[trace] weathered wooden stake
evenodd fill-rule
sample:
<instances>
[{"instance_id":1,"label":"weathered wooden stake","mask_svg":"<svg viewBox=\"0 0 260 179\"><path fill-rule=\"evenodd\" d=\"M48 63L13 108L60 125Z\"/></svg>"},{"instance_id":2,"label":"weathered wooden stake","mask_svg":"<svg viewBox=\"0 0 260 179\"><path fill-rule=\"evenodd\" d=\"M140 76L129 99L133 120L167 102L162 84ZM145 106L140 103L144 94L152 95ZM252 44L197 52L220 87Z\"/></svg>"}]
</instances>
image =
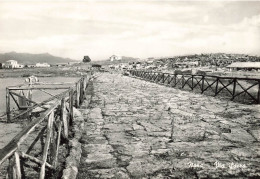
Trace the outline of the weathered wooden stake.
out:
<instances>
[{"instance_id":1,"label":"weathered wooden stake","mask_svg":"<svg viewBox=\"0 0 260 179\"><path fill-rule=\"evenodd\" d=\"M63 123L63 133L65 138L67 139L68 137L68 124L66 112L65 100L66 99L62 98L61 103L61 120Z\"/></svg>"},{"instance_id":2,"label":"weathered wooden stake","mask_svg":"<svg viewBox=\"0 0 260 179\"><path fill-rule=\"evenodd\" d=\"M42 164L40 172L40 177L38 178L43 179L45 178L45 168L48 154L48 150L50 145L51 135L52 137L52 131L54 116L54 112L52 111L49 116L47 128L47 135L44 148L43 155Z\"/></svg>"},{"instance_id":3,"label":"weathered wooden stake","mask_svg":"<svg viewBox=\"0 0 260 179\"><path fill-rule=\"evenodd\" d=\"M236 86L237 79L235 78L234 77L233 83L233 87L232 100L235 98Z\"/></svg>"},{"instance_id":4,"label":"weathered wooden stake","mask_svg":"<svg viewBox=\"0 0 260 179\"><path fill-rule=\"evenodd\" d=\"M258 95L257 100L258 98L258 104L260 104L260 80L258 80L258 92L257 97Z\"/></svg>"},{"instance_id":5,"label":"weathered wooden stake","mask_svg":"<svg viewBox=\"0 0 260 179\"><path fill-rule=\"evenodd\" d=\"M14 154L15 158L15 162L16 172L16 179L21 179L22 177L21 173L20 158L18 153L16 151Z\"/></svg>"},{"instance_id":6,"label":"weathered wooden stake","mask_svg":"<svg viewBox=\"0 0 260 179\"><path fill-rule=\"evenodd\" d=\"M215 95L216 97L218 90L218 88L219 78L217 78L216 82Z\"/></svg>"},{"instance_id":7,"label":"weathered wooden stake","mask_svg":"<svg viewBox=\"0 0 260 179\"><path fill-rule=\"evenodd\" d=\"M8 169L7 173L8 171L8 179L15 179L15 173L14 160L14 156L11 156L9 159Z\"/></svg>"},{"instance_id":8,"label":"weathered wooden stake","mask_svg":"<svg viewBox=\"0 0 260 179\"><path fill-rule=\"evenodd\" d=\"M6 107L7 121L9 124L11 121L11 115L10 112L11 114L10 107L10 91L7 87L6 90Z\"/></svg>"},{"instance_id":9,"label":"weathered wooden stake","mask_svg":"<svg viewBox=\"0 0 260 179\"><path fill-rule=\"evenodd\" d=\"M71 89L71 91L69 93L70 97L69 104L70 108L69 112L70 120L69 124L72 124L73 118L73 99L74 101L73 96L73 89Z\"/></svg>"},{"instance_id":10,"label":"weathered wooden stake","mask_svg":"<svg viewBox=\"0 0 260 179\"><path fill-rule=\"evenodd\" d=\"M201 94L204 92L204 86L205 76L203 74L202 79L202 81Z\"/></svg>"}]
</instances>

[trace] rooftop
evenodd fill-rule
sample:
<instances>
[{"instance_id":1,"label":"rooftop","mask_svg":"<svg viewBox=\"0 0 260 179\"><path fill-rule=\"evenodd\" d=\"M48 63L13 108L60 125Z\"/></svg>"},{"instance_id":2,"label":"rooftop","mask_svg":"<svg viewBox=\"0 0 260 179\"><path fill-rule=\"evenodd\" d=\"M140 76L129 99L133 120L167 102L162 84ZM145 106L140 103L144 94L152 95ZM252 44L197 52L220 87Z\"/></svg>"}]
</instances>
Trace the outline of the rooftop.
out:
<instances>
[{"instance_id":1,"label":"rooftop","mask_svg":"<svg viewBox=\"0 0 260 179\"><path fill-rule=\"evenodd\" d=\"M227 66L227 67L232 68L260 68L260 62L236 62L234 63L233 63Z\"/></svg>"}]
</instances>

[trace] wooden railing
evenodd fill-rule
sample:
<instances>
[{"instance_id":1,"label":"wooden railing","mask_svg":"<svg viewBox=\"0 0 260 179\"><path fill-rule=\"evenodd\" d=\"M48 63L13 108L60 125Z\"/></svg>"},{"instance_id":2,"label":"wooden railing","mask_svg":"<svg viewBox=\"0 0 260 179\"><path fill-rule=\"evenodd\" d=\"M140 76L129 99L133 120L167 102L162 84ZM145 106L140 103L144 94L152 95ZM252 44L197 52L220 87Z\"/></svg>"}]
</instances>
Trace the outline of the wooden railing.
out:
<instances>
[{"instance_id":1,"label":"wooden railing","mask_svg":"<svg viewBox=\"0 0 260 179\"><path fill-rule=\"evenodd\" d=\"M163 84L172 87L178 88L195 91L201 93L215 96L219 95L226 98L240 102L251 104L260 104L260 79L256 78L244 78L228 77L220 76L202 75L180 74L176 74L157 72L147 71L129 70L130 74L137 77L153 82Z\"/></svg>"},{"instance_id":2,"label":"wooden railing","mask_svg":"<svg viewBox=\"0 0 260 179\"><path fill-rule=\"evenodd\" d=\"M50 177L55 178L55 171L59 165L58 161L60 146L68 142L69 134L69 129L72 124L73 118L73 106L78 107L83 102L89 77L84 77L74 84L76 85L68 88L63 92L57 95L54 95L50 98L40 103L37 103L30 99L25 99L34 105L11 119L10 110L10 95L15 101L14 95L18 95L13 91L18 90L28 90L56 89L56 87L46 87L41 88L36 85L32 87L13 87L7 88L7 105L8 122L12 121L25 114L31 113L36 107L41 107L45 110L41 112L40 116L34 119L2 149L0 151L0 165L9 161L7 172L8 178L36 178L32 175L38 175L41 179ZM44 105L50 101L52 102L50 107L46 108ZM18 108L22 106L17 103ZM20 98L23 97L18 94ZM59 87L60 90L63 87ZM28 139L29 135L31 139Z\"/></svg>"}]
</instances>

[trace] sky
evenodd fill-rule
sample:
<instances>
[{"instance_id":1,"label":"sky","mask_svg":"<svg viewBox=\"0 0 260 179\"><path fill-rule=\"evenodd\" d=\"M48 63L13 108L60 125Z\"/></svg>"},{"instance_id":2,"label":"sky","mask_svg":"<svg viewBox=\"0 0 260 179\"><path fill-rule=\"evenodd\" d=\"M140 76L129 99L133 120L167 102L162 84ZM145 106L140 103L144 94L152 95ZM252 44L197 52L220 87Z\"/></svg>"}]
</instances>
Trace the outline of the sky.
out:
<instances>
[{"instance_id":1,"label":"sky","mask_svg":"<svg viewBox=\"0 0 260 179\"><path fill-rule=\"evenodd\" d=\"M260 1L152 1L148 0L138 1L139 0L113 1L61 1L15 1L0 0L0 53L5 53L11 51L29 53L48 53L58 56L71 58L77 60L82 60L84 55L88 55L93 61L108 59L112 54L124 56L142 58L155 57L163 57L179 55L222 52L227 53L242 53L254 55L260 55Z\"/></svg>"}]
</instances>

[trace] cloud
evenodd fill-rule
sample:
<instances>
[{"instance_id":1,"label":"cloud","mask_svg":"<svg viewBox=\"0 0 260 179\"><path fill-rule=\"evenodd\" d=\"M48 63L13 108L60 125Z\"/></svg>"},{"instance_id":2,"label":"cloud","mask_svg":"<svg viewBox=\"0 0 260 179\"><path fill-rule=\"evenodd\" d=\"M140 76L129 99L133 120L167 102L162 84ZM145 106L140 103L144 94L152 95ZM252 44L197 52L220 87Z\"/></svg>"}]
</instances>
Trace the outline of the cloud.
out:
<instances>
[{"instance_id":1,"label":"cloud","mask_svg":"<svg viewBox=\"0 0 260 179\"><path fill-rule=\"evenodd\" d=\"M48 52L53 54L76 59L80 59L84 55L88 55L95 59L104 59L115 53L128 56L146 57L153 56L164 56L177 55L191 53L219 52L248 53L259 53L259 29L260 13L259 8L260 3L224 2L209 1L203 2L173 2L169 1L159 2L139 2L124 1L96 2L93 1L61 2L39 2L35 3L29 2L18 3L0 2L0 48L4 51L18 51L38 53L39 52Z\"/></svg>"}]
</instances>

